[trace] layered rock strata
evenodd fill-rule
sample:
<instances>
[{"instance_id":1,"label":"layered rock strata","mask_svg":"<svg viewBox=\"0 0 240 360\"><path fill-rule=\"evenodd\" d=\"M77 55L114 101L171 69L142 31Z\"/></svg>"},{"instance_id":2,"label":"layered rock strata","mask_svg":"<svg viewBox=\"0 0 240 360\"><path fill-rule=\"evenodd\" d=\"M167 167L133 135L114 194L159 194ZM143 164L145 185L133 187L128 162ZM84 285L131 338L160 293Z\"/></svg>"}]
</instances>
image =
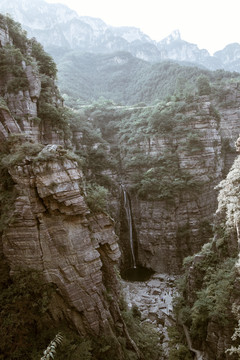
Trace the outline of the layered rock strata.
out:
<instances>
[{"instance_id":1,"label":"layered rock strata","mask_svg":"<svg viewBox=\"0 0 240 360\"><path fill-rule=\"evenodd\" d=\"M220 120L212 114L212 104L207 97L203 95L199 101L197 109L191 111L186 114L190 119L188 125L192 132L198 133L199 149L186 149L186 138L176 137L172 139L166 137L154 136L147 142L140 144L142 152L148 155L160 155L164 153L176 154L179 170L187 172L191 179L188 186L179 193L173 200L151 201L142 200L135 196L131 198L133 216L138 244L138 258L141 265L152 268L155 272L177 273L181 270L183 258L199 251L201 247L211 237L211 228L213 221L213 216L217 206L217 193L214 187L222 180L225 168L225 163L223 155L223 138L222 131L226 135L220 126Z\"/></svg>"},{"instance_id":2,"label":"layered rock strata","mask_svg":"<svg viewBox=\"0 0 240 360\"><path fill-rule=\"evenodd\" d=\"M54 284L58 299L56 303L57 309L52 308L52 315L56 320L65 319L82 335L89 333L96 335L113 332L114 324L122 320L118 306L118 284L115 273L115 266L118 262L120 255L117 239L114 230L112 221L105 213L92 214L85 201L84 181L81 169L74 157L69 156L68 151L62 147L67 143L55 130L56 125L47 122L48 118L40 119L36 124L34 119L38 116L39 99L42 89L41 78L38 69L23 63L22 68L26 75L29 85L27 89L12 93L7 92L6 84L1 81L1 94L5 101L0 110L0 148L6 159L4 165L8 172L8 180L12 185L12 192L16 195L11 208L5 208L1 202L1 215L7 211L8 219L3 230L0 234L2 253L9 266L11 274L28 269L38 270L47 282ZM2 45L10 42L7 29L0 33ZM61 99L53 96L52 103L61 106ZM109 304L109 292L113 301Z\"/></svg>"},{"instance_id":3,"label":"layered rock strata","mask_svg":"<svg viewBox=\"0 0 240 360\"><path fill-rule=\"evenodd\" d=\"M46 280L56 285L65 302L64 315L75 324L76 328L82 333L91 332L99 334L100 330L105 330L110 327L109 323L110 315L104 295L106 291L103 281L102 267L103 263L100 250L104 251L109 263L112 266L116 264L120 255L116 236L110 219L105 215L101 214L94 216L89 216L90 212L85 202L80 185L82 181L82 175L75 161L61 159L56 153L55 161L47 161L40 163L35 163L28 161L20 165L13 167L10 171L18 195L15 201L15 208L11 216L10 223L3 235L3 251L13 273L22 268L36 269L43 273ZM113 268L108 270L114 272Z\"/></svg>"}]
</instances>

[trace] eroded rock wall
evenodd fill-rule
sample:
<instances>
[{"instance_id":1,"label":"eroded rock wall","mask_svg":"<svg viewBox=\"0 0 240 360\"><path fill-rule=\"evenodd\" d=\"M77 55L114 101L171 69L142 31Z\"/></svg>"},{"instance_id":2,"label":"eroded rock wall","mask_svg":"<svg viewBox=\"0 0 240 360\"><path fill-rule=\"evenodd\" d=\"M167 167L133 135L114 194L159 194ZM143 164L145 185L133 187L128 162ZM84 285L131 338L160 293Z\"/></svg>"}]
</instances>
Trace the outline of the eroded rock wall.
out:
<instances>
[{"instance_id":1,"label":"eroded rock wall","mask_svg":"<svg viewBox=\"0 0 240 360\"><path fill-rule=\"evenodd\" d=\"M137 197L132 198L132 205L133 217L135 222L138 241L138 257L142 265L149 267L158 272L177 273L181 270L183 258L199 251L201 247L211 237L211 227L213 220L213 216L217 206L217 193L214 188L223 177L225 165L222 149L222 130L219 118L212 114L212 105L207 96L202 96L199 101L197 109L188 112L187 116L192 119L188 124L191 131L198 133L200 150L186 149L186 139L180 137L173 139L166 137L154 136L147 142L141 145L142 152L153 155L165 153L175 153L178 160L179 171L186 171L192 179L187 188L178 193L173 200L151 201L142 200Z\"/></svg>"},{"instance_id":2,"label":"eroded rock wall","mask_svg":"<svg viewBox=\"0 0 240 360\"><path fill-rule=\"evenodd\" d=\"M80 333L91 332L97 334L110 328L109 322L111 317L104 294L106 290L103 281L102 267L103 265L99 249L105 247L105 253L111 265L110 271L114 278L114 266L118 261L120 254L112 223L106 215L102 214L92 216L85 202L80 185L82 181L81 173L75 161L59 159L56 154L55 161L38 163L27 163L13 167L10 171L17 193L14 210L11 215L11 222L3 234L3 250L11 269L12 274L22 268L36 269L42 272L46 280L56 285L66 305L62 310L67 318L74 323Z\"/></svg>"},{"instance_id":3,"label":"eroded rock wall","mask_svg":"<svg viewBox=\"0 0 240 360\"><path fill-rule=\"evenodd\" d=\"M4 165L8 173L8 181L10 181L15 198L10 208L4 207L1 202L1 216L5 210L7 216L7 220L1 234L1 252L10 269L11 275L25 269L34 269L43 274L45 281L54 284L59 300L52 309L52 316L57 320L64 318L82 335L91 333L96 335L110 333L114 330L115 323L122 321L118 306L119 290L115 272L115 267L119 260L120 253L112 221L105 213L92 214L85 201L85 195L83 174L76 160L68 156L68 152L63 146L70 143L56 129L58 124L53 124L47 117L43 119L38 119L38 111L39 101L42 89L42 77L37 66L33 66L22 63L22 68L26 75L29 85L27 89L9 93L3 78L1 82L1 94L5 101L0 107L0 148L6 158ZM48 83L54 87L49 93L53 95L51 106L61 106L61 99L57 94L54 81ZM1 44L11 43L7 29L0 32ZM27 149L38 148L33 154ZM111 305L108 301L111 296Z\"/></svg>"}]
</instances>

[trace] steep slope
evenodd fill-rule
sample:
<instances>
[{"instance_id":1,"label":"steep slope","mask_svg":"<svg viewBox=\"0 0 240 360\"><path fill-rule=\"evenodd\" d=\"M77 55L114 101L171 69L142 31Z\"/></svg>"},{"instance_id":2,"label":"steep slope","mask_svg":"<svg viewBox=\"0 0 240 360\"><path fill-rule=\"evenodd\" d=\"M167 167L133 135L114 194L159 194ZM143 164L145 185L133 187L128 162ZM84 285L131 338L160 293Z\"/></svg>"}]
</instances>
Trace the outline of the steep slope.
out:
<instances>
[{"instance_id":1,"label":"steep slope","mask_svg":"<svg viewBox=\"0 0 240 360\"><path fill-rule=\"evenodd\" d=\"M127 53L103 56L97 63L91 53L87 55L94 65L84 63L86 67L95 69L93 86L99 86L97 72L104 78L104 68L115 67L118 80L125 74L123 88L127 88L127 75L129 67L135 76L143 75L145 64L148 68L149 100L155 90L166 91L157 86L161 79L167 83L169 74L174 78L174 95L153 105L121 106L107 101L89 106L79 106L79 112L71 112L63 107L63 101L56 86L56 65L35 40L28 40L20 27L9 18L1 17L0 82L0 126L1 174L2 182L0 190L1 219L1 269L13 277L21 275L20 269L35 270L41 275L43 283L53 284L54 294L47 308L48 326L56 332L66 322L83 339L86 334L92 334L95 343L102 342L99 353L85 349L94 360L107 357L120 359L141 358L138 348L129 335L126 320L120 311L122 307L116 269L120 254L112 220L101 210L105 185L111 192L111 201L108 207L115 218L122 248L125 238L124 219L120 218L121 189L128 189L133 219L134 246L137 252L137 265L143 265L158 272L179 273L182 269L182 261L185 256L200 250L212 235L213 215L217 206L216 186L224 176L234 160L233 144L239 133L239 76L221 71L214 73L190 67L183 68L175 64L150 65L141 60L136 60ZM229 344L233 327L214 311L214 306L218 305L221 311L239 295L232 272L236 253L236 237L233 231L226 246L226 236L221 236L196 257L188 259L191 264L184 296L189 305L185 313L192 312L185 322L191 329L195 348L200 348L199 342L203 341L202 350L207 352L211 358L215 352L220 360ZM227 183L222 183L227 203L220 203L220 218L224 217L224 208L229 215L237 201L233 170L229 196ZM221 303L215 301L216 294L222 287L212 288L219 279L227 286ZM207 293L210 297L202 322L201 301ZM4 316L7 327L1 334L9 333L8 309L5 305ZM36 337L44 328L34 322L32 334ZM9 289L12 279L6 278L0 285ZM138 347L145 346L139 326ZM215 266L205 273L206 261ZM146 81L141 78L132 93ZM153 356L149 355L152 359L159 359L159 352ZM239 220L230 216L236 227ZM51 339L48 332L44 346ZM204 291L199 299L198 291L202 290L202 284ZM161 70L157 79L155 69ZM123 266L129 266L128 262L121 261ZM186 74L184 85L181 75ZM200 266L201 279L197 278ZM229 308L226 312L232 321ZM124 94L126 103L129 98Z\"/></svg>"},{"instance_id":2,"label":"steep slope","mask_svg":"<svg viewBox=\"0 0 240 360\"><path fill-rule=\"evenodd\" d=\"M11 152L3 155L2 166L6 167L13 182L13 186L16 196L14 206L8 215L9 219L2 233L3 250L13 274L19 268L34 268L41 271L47 280L56 284L65 300L75 312L84 312L84 302L90 310L86 310L89 315L84 320L75 315L75 325L81 333L91 329L94 333L99 331L99 325L95 312L99 311L104 317L100 322L104 323L106 319L102 296L103 292L100 253L95 249L106 248L114 264L119 256L116 240L110 220L104 215L86 218L90 212L85 202L82 175L75 157L68 150L57 144L65 146L64 135L55 131L60 124L51 124L50 111L62 101L54 88L48 89L49 103L44 103L43 77L54 85L53 79L48 75L39 72L39 68L30 64L26 65L24 61L17 65L17 61L20 53L24 59L24 49L20 52L16 47L7 45L0 51L5 52L6 58L16 63L15 67L19 67L26 79L25 86L18 89L11 84L19 78L14 78L14 74L6 73L1 82L1 94L7 105L1 105L1 146ZM28 54L34 50L34 45L26 41L24 45ZM33 143L42 139L45 144L47 140L44 132L47 126L48 139L54 141L45 146L41 142ZM7 32L9 27L8 20L1 18L2 24ZM67 309L63 310L69 319L73 318ZM17 55L14 60L8 57L9 53ZM40 123L35 124L36 117L41 115ZM49 113L44 113L43 108L48 105ZM13 43L17 44L16 39L13 35ZM88 289L84 296L83 288ZM96 295L101 298L93 300ZM16 25L11 23L10 28ZM99 291L95 291L99 285ZM89 293L93 289L93 295ZM51 132L56 134L51 136Z\"/></svg>"},{"instance_id":3,"label":"steep slope","mask_svg":"<svg viewBox=\"0 0 240 360\"><path fill-rule=\"evenodd\" d=\"M159 51L152 40L138 29L129 27L115 28L105 24L101 19L83 16L79 16L76 12L71 10L66 6L59 4L49 4L42 0L32 1L28 0L20 1L14 1L10 3L3 1L0 6L0 11L4 13L8 13L12 15L14 19L20 22L28 32L29 36L36 37L48 50L56 48L72 49L79 49L83 51L89 51L103 53L108 53L114 51L128 51L138 53L139 56L147 60L151 60L151 54L148 54L148 48L143 47L146 44L153 48L155 58L157 59L159 55Z\"/></svg>"},{"instance_id":4,"label":"steep slope","mask_svg":"<svg viewBox=\"0 0 240 360\"><path fill-rule=\"evenodd\" d=\"M213 70L217 69L222 68L222 64L220 60L215 58L211 56L206 49L199 49L196 44L192 44L185 41L181 39L180 31L174 30L169 36L157 43L157 46L161 53L161 60L171 59L176 61L191 62L197 65L201 65L209 69Z\"/></svg>"},{"instance_id":5,"label":"steep slope","mask_svg":"<svg viewBox=\"0 0 240 360\"><path fill-rule=\"evenodd\" d=\"M227 70L231 71L235 71L239 72L240 70L239 62L240 56L240 44L236 43L233 43L228 45L223 49L214 53L214 57L220 60L223 65L222 67Z\"/></svg>"}]
</instances>

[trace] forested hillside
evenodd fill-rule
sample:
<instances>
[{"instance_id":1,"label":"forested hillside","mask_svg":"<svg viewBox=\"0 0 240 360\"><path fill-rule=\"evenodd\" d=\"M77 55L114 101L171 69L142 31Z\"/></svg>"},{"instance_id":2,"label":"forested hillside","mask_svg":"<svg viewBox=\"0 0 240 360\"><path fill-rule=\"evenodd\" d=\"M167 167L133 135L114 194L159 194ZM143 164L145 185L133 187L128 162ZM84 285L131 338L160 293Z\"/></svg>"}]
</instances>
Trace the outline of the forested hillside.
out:
<instances>
[{"instance_id":1,"label":"forested hillside","mask_svg":"<svg viewBox=\"0 0 240 360\"><path fill-rule=\"evenodd\" d=\"M108 55L95 54L78 52L74 51L57 57L57 62L59 71L58 76L58 81L61 92L68 103L71 99L80 104L87 103L98 100L101 97L112 100L117 104L124 104L133 105L142 102L146 104L152 104L164 99L173 95L195 95L198 91L198 78L204 75L213 86L213 93L221 92L221 89L225 82L229 81L233 81L239 77L238 73L227 72L220 70L212 72L210 71L191 66L182 66L174 62L163 62L156 64L152 64L136 58L129 53L119 52Z\"/></svg>"}]
</instances>

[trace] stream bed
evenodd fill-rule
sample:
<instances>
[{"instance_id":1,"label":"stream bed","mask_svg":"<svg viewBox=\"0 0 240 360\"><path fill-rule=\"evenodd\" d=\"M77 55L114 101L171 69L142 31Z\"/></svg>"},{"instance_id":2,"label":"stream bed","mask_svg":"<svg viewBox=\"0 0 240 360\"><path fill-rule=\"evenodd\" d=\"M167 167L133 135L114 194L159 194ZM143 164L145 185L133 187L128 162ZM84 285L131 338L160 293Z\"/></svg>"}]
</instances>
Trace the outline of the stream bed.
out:
<instances>
[{"instance_id":1,"label":"stream bed","mask_svg":"<svg viewBox=\"0 0 240 360\"><path fill-rule=\"evenodd\" d=\"M163 350L166 357L168 354L168 339L167 327L174 324L173 310L173 306L172 302L177 293L175 286L176 277L164 274L155 274L147 281L130 281L122 280L122 286L124 295L129 308L136 306L140 312L142 321L151 321L156 327L163 340Z\"/></svg>"}]
</instances>

